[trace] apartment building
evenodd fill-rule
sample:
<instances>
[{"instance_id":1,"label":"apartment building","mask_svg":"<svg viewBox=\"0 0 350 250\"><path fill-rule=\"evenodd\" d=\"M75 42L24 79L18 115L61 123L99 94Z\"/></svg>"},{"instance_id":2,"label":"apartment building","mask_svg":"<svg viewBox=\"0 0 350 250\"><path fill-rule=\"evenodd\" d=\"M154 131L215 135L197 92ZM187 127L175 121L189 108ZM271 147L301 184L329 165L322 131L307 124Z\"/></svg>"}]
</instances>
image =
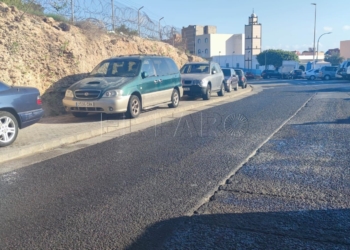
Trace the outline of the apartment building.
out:
<instances>
[{"instance_id":1,"label":"apartment building","mask_svg":"<svg viewBox=\"0 0 350 250\"><path fill-rule=\"evenodd\" d=\"M208 25L204 26L198 25L189 25L187 28L183 27L181 31L182 35L183 42L185 43L186 50L188 50L191 54L195 54L196 47L196 36L197 36L205 34L215 34L216 32L216 26L212 26Z\"/></svg>"}]
</instances>

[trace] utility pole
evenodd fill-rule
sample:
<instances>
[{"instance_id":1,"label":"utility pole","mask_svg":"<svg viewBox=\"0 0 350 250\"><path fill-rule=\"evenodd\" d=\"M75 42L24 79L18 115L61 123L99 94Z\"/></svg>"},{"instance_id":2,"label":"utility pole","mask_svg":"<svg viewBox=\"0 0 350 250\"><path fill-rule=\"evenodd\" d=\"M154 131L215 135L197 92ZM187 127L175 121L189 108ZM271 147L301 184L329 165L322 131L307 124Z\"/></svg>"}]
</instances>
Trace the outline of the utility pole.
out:
<instances>
[{"instance_id":1,"label":"utility pole","mask_svg":"<svg viewBox=\"0 0 350 250\"><path fill-rule=\"evenodd\" d=\"M140 10L145 7L143 6L139 8L138 11L138 33L139 37L141 37L140 30Z\"/></svg>"},{"instance_id":2,"label":"utility pole","mask_svg":"<svg viewBox=\"0 0 350 250\"><path fill-rule=\"evenodd\" d=\"M160 21L165 17L163 17L159 19L159 36L160 42L162 39L161 34L161 30Z\"/></svg>"},{"instance_id":3,"label":"utility pole","mask_svg":"<svg viewBox=\"0 0 350 250\"><path fill-rule=\"evenodd\" d=\"M74 22L74 0L71 0L71 20L73 24Z\"/></svg>"},{"instance_id":4,"label":"utility pole","mask_svg":"<svg viewBox=\"0 0 350 250\"><path fill-rule=\"evenodd\" d=\"M114 2L113 1L115 0L111 0L112 10L112 30L115 31L115 27L114 20L115 20L114 15Z\"/></svg>"},{"instance_id":5,"label":"utility pole","mask_svg":"<svg viewBox=\"0 0 350 250\"><path fill-rule=\"evenodd\" d=\"M316 3L310 3L315 6L315 10L314 25L314 35L313 50L313 70L315 67L315 42L316 26L316 5L317 7Z\"/></svg>"}]
</instances>

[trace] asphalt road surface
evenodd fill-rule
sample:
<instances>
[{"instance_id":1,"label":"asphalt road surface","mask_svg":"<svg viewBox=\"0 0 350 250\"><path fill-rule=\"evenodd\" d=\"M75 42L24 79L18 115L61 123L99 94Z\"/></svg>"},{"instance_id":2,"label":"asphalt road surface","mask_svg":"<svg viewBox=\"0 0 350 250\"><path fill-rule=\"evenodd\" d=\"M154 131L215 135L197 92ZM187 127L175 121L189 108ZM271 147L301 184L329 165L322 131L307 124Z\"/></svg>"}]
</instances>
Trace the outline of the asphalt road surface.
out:
<instances>
[{"instance_id":1,"label":"asphalt road surface","mask_svg":"<svg viewBox=\"0 0 350 250\"><path fill-rule=\"evenodd\" d=\"M214 249L250 248L275 249L312 246L335 246L341 249L350 248L349 184L349 100L350 84L341 82L311 84L294 81L280 83L273 81L253 84L256 90L261 92L238 101L211 108L155 127L114 139L35 164L0 176L0 249L123 249L127 248L154 249Z\"/></svg>"}]
</instances>

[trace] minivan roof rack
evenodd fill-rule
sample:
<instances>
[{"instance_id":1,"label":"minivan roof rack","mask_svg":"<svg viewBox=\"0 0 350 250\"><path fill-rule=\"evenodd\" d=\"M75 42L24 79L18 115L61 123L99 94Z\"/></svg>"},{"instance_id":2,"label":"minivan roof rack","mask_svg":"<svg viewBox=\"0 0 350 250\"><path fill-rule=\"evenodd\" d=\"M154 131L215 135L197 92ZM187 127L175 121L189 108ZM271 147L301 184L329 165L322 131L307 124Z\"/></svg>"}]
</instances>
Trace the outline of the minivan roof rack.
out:
<instances>
[{"instance_id":1,"label":"minivan roof rack","mask_svg":"<svg viewBox=\"0 0 350 250\"><path fill-rule=\"evenodd\" d=\"M130 54L126 55L118 55L114 57L121 57L136 56L159 56L161 55L151 54Z\"/></svg>"}]
</instances>

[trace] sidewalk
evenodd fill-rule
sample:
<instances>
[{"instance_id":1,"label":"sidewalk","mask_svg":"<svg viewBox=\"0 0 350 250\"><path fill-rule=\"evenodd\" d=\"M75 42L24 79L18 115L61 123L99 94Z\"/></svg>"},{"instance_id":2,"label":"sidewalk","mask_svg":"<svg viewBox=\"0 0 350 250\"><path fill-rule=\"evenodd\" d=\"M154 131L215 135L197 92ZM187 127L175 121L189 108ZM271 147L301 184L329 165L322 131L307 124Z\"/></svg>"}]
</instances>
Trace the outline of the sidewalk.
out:
<instances>
[{"instance_id":1,"label":"sidewalk","mask_svg":"<svg viewBox=\"0 0 350 250\"><path fill-rule=\"evenodd\" d=\"M248 85L248 88L226 93L224 97L219 97L213 94L209 101L203 101L202 99L190 100L185 100L181 101L179 107L175 109L168 108L166 104L148 111L144 111L137 119L126 119L121 115L106 118L100 114L90 115L85 118L76 118L69 114L61 116L44 118L38 123L19 131L18 139L11 145L0 149L0 163L41 152L68 144L74 143L80 141L105 134L110 132L129 127L163 117L168 117L189 110L228 100L241 95L252 91L252 87Z\"/></svg>"}]
</instances>

